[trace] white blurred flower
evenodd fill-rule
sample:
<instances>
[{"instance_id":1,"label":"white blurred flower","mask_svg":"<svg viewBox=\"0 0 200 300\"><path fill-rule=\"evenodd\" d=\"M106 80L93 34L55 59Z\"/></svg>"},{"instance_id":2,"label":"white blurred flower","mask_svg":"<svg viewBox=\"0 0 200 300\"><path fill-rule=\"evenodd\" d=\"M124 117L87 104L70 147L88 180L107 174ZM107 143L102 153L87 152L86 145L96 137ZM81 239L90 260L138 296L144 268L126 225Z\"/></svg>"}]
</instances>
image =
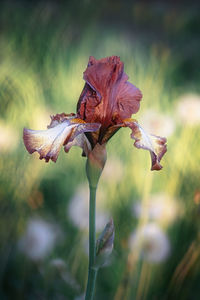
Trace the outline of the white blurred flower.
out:
<instances>
[{"instance_id":1,"label":"white blurred flower","mask_svg":"<svg viewBox=\"0 0 200 300\"><path fill-rule=\"evenodd\" d=\"M140 118L140 122L142 123L143 127L147 132L152 133L158 136L163 136L168 137L172 135L175 129L175 123L172 117L153 110L146 110Z\"/></svg>"},{"instance_id":2,"label":"white blurred flower","mask_svg":"<svg viewBox=\"0 0 200 300\"><path fill-rule=\"evenodd\" d=\"M184 124L192 126L200 124L200 95L196 94L184 94L178 101L176 110L178 118L184 123Z\"/></svg>"},{"instance_id":3,"label":"white blurred flower","mask_svg":"<svg viewBox=\"0 0 200 300\"><path fill-rule=\"evenodd\" d=\"M80 288L79 284L77 282L70 273L67 268L67 266L64 260L60 258L55 258L50 261L50 267L54 268L55 271L58 271L62 279L68 284L74 288L74 289L79 290Z\"/></svg>"},{"instance_id":4,"label":"white blurred flower","mask_svg":"<svg viewBox=\"0 0 200 300\"><path fill-rule=\"evenodd\" d=\"M0 120L0 152L5 152L9 151L10 152L14 150L17 146L18 141L19 139L17 131L11 126L7 124L2 120Z\"/></svg>"},{"instance_id":5,"label":"white blurred flower","mask_svg":"<svg viewBox=\"0 0 200 300\"><path fill-rule=\"evenodd\" d=\"M108 159L105 165L102 175L102 179L103 179L106 181L113 182L117 183L120 182L123 176L124 172L124 167L121 161L117 158L112 157Z\"/></svg>"},{"instance_id":6,"label":"white blurred flower","mask_svg":"<svg viewBox=\"0 0 200 300\"><path fill-rule=\"evenodd\" d=\"M163 193L157 194L151 196L148 201L148 202L144 208L143 204L139 201L133 204L133 213L137 218L141 218L143 214L143 209L148 212L148 218L151 220L155 220L163 224L168 224L174 221L176 217L181 215L182 213L182 208L178 204L175 199L166 194Z\"/></svg>"},{"instance_id":7,"label":"white blurred flower","mask_svg":"<svg viewBox=\"0 0 200 300\"><path fill-rule=\"evenodd\" d=\"M88 232L89 226L89 189L87 184L83 184L85 185L81 185L77 188L76 192L72 198L67 209L67 213L73 224L83 230L87 230ZM98 232L102 229L103 229L109 218L109 214L108 213L103 206L103 204L105 197L101 190L98 190L97 196L96 207L97 205L96 212L96 228Z\"/></svg>"},{"instance_id":8,"label":"white blurred flower","mask_svg":"<svg viewBox=\"0 0 200 300\"><path fill-rule=\"evenodd\" d=\"M82 294L76 297L75 298L74 300L84 300L85 298L85 294Z\"/></svg>"},{"instance_id":9,"label":"white blurred flower","mask_svg":"<svg viewBox=\"0 0 200 300\"><path fill-rule=\"evenodd\" d=\"M31 218L28 223L26 230L19 242L19 249L28 257L33 260L37 261L42 259L46 257L51 251L55 245L56 241L60 238L61 234L60 230L57 226L42 219L38 218Z\"/></svg>"},{"instance_id":10,"label":"white blurred flower","mask_svg":"<svg viewBox=\"0 0 200 300\"><path fill-rule=\"evenodd\" d=\"M64 260L60 258L54 258L56 259L52 259L50 262L50 266L56 269L57 269L57 270L62 272L62 271L66 270L66 264Z\"/></svg>"},{"instance_id":11,"label":"white blurred flower","mask_svg":"<svg viewBox=\"0 0 200 300\"><path fill-rule=\"evenodd\" d=\"M139 251L141 258L148 262L157 263L164 261L169 255L170 253L170 244L169 240L167 236L162 230L159 226L153 223L150 223L136 230L131 236L129 242L130 247L132 251Z\"/></svg>"}]
</instances>

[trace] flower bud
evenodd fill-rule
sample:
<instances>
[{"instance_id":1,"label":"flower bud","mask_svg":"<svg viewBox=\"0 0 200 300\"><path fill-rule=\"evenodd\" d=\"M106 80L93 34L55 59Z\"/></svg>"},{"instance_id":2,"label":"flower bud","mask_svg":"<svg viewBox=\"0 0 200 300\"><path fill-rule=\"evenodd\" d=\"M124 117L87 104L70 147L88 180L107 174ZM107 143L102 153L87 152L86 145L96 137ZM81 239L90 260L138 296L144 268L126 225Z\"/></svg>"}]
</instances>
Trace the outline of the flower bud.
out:
<instances>
[{"instance_id":1,"label":"flower bud","mask_svg":"<svg viewBox=\"0 0 200 300\"><path fill-rule=\"evenodd\" d=\"M92 151L89 153L86 164L86 172L90 187L96 188L97 185L103 169L106 162L107 157L106 148L105 144L101 145L98 143L97 143Z\"/></svg>"},{"instance_id":2,"label":"flower bud","mask_svg":"<svg viewBox=\"0 0 200 300\"><path fill-rule=\"evenodd\" d=\"M107 224L98 239L96 243L96 255L94 267L95 268L99 269L98 268L106 264L111 254L113 249L114 235L114 224L112 218Z\"/></svg>"}]
</instances>

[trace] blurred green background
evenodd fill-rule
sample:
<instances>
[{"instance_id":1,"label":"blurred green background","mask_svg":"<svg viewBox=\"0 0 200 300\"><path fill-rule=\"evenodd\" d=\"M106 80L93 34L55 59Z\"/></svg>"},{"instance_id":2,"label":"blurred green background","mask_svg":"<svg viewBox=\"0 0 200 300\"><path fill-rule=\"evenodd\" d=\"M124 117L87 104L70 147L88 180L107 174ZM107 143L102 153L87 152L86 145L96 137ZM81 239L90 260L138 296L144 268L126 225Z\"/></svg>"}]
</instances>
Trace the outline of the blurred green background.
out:
<instances>
[{"instance_id":1,"label":"blurred green background","mask_svg":"<svg viewBox=\"0 0 200 300\"><path fill-rule=\"evenodd\" d=\"M162 162L164 168L159 172L150 172L150 153L133 148L129 129L120 130L107 144L108 160L100 182L97 198L97 228L99 233L112 215L116 230L114 250L108 266L99 270L95 299L121 300L200 299L200 138L200 21L198 1L159 1L85 0L81 1L1 1L0 6L0 210L0 299L70 299L79 300L83 299L87 277L88 254L88 190L85 173L85 158L81 158L81 150L75 147L67 154L62 150L56 163L40 161L37 154L29 155L25 149L22 138L23 127L44 130L50 121L50 115L63 112L70 113L76 111L76 104L84 84L82 77L90 55L100 58L117 54L125 64L125 71L129 76L129 81L139 87L143 94L140 110L135 117L148 132L168 137L168 151Z\"/></svg>"}]
</instances>

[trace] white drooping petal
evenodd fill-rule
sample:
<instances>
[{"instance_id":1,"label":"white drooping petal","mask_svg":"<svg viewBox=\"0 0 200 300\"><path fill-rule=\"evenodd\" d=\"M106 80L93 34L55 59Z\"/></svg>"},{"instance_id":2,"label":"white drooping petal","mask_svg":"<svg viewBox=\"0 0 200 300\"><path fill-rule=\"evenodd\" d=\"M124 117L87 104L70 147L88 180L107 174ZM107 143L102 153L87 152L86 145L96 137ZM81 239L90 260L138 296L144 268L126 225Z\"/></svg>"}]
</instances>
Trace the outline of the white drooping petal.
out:
<instances>
[{"instance_id":1,"label":"white drooping petal","mask_svg":"<svg viewBox=\"0 0 200 300\"><path fill-rule=\"evenodd\" d=\"M77 146L82 148L85 155L88 156L88 154L92 149L91 145L84 133L81 134L77 135L71 142L67 143L68 144L64 146L64 148L65 152L69 152L70 148L73 146Z\"/></svg>"},{"instance_id":2,"label":"white drooping petal","mask_svg":"<svg viewBox=\"0 0 200 300\"><path fill-rule=\"evenodd\" d=\"M85 132L94 131L99 129L100 124L79 122L82 120L72 119L64 119L61 123L56 122L54 126L51 125L47 130L34 130L24 129L24 143L29 153L32 153L36 151L40 154L40 159L45 159L47 163L50 159L55 162L56 162L60 150L63 145L69 149L73 145L79 145L80 147L84 146L82 142L77 139L77 137ZM73 142L74 138L76 141ZM69 146L67 145L69 142Z\"/></svg>"},{"instance_id":3,"label":"white drooping petal","mask_svg":"<svg viewBox=\"0 0 200 300\"><path fill-rule=\"evenodd\" d=\"M132 130L131 136L135 141L134 145L135 147L144 149L150 151L151 158L152 162L152 166L151 170L159 170L163 167L159 164L163 156L167 150L166 142L166 138L161 137L154 135L149 134L144 131L144 130L136 121L132 120L133 121L129 120L128 121L124 121L124 125Z\"/></svg>"},{"instance_id":4,"label":"white drooping petal","mask_svg":"<svg viewBox=\"0 0 200 300\"><path fill-rule=\"evenodd\" d=\"M45 159L47 163L50 159L56 162L60 149L64 143L70 136L73 130L77 124L69 125L69 121L67 121L67 120L62 123L61 123L54 127L46 130L30 130L25 128L24 131L24 142L27 149L29 153L32 153L36 151L40 154L40 159Z\"/></svg>"}]
</instances>

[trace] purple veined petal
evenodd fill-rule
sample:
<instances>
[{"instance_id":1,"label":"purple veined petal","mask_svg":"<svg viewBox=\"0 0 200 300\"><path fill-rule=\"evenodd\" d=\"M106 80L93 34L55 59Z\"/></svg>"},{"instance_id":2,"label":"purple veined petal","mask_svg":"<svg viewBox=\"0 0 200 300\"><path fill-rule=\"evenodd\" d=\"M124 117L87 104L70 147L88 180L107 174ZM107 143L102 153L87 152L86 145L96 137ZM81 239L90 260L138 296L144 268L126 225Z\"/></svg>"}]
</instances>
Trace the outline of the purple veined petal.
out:
<instances>
[{"instance_id":1,"label":"purple veined petal","mask_svg":"<svg viewBox=\"0 0 200 300\"><path fill-rule=\"evenodd\" d=\"M135 121L133 120L131 121L127 120L129 121L124 121L125 127L129 127L132 131L131 136L135 141L134 146L140 149L141 148L150 151L151 158L152 162L152 165L151 170L158 170L162 169L160 162L164 154L166 153L167 149L166 142L166 138L161 137L153 135L146 133L142 127Z\"/></svg>"},{"instance_id":2,"label":"purple veined petal","mask_svg":"<svg viewBox=\"0 0 200 300\"><path fill-rule=\"evenodd\" d=\"M67 145L68 141L70 144L76 137L84 132L94 131L99 130L100 124L84 123L78 119L73 119L69 120L65 119L63 122L59 123L53 127L46 130L36 130L24 129L24 133L23 137L25 146L28 152L31 154L36 151L40 154L40 159L44 158L47 163L50 159L56 163L61 147Z\"/></svg>"},{"instance_id":3,"label":"purple veined petal","mask_svg":"<svg viewBox=\"0 0 200 300\"><path fill-rule=\"evenodd\" d=\"M92 147L88 139L84 133L85 132L94 132L98 131L101 125L102 124L96 123L84 123L80 124L76 131L75 130L73 134L70 138L68 142L64 147L65 152L69 152L70 148L73 146L77 146L83 149L83 151L84 155L88 156L89 153L92 149Z\"/></svg>"},{"instance_id":4,"label":"purple veined petal","mask_svg":"<svg viewBox=\"0 0 200 300\"><path fill-rule=\"evenodd\" d=\"M88 156L89 153L92 149L91 145L86 136L83 132L82 134L77 135L72 141L67 143L64 147L65 152L67 152L68 153L72 146L77 146L83 149L83 151L84 155Z\"/></svg>"}]
</instances>

